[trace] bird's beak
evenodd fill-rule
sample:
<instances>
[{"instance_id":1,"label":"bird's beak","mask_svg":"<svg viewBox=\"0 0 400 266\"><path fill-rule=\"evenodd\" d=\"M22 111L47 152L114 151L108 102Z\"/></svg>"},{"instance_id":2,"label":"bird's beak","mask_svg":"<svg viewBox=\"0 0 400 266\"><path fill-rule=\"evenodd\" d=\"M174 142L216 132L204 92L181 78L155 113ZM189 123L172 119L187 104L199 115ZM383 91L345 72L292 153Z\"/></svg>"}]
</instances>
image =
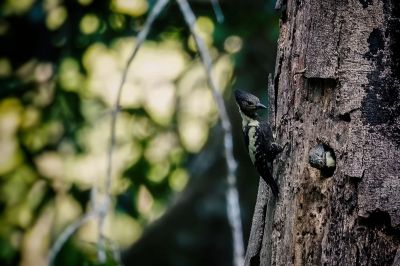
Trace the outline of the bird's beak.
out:
<instances>
[{"instance_id":1,"label":"bird's beak","mask_svg":"<svg viewBox=\"0 0 400 266\"><path fill-rule=\"evenodd\" d=\"M260 103L259 103L256 105L257 109L266 109L268 108L264 105Z\"/></svg>"}]
</instances>

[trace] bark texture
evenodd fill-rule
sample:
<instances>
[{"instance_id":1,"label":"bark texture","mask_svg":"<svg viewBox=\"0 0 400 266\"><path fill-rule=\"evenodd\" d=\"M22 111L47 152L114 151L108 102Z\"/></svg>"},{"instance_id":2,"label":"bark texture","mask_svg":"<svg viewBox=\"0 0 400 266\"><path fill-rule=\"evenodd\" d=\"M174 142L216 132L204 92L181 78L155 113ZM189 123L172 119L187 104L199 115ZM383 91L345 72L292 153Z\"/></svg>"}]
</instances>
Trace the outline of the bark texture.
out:
<instances>
[{"instance_id":1,"label":"bark texture","mask_svg":"<svg viewBox=\"0 0 400 266\"><path fill-rule=\"evenodd\" d=\"M275 127L278 142L289 145L274 165L274 176L278 178L282 198L277 203L268 196L264 184L260 186L246 258L246 265L398 265L400 250L400 61L400 2L396 0L287 0L280 5L282 14L275 75L269 87L271 122ZM309 151L319 144L333 150L336 158L336 169L332 176L326 176L317 169L311 167L308 161Z\"/></svg>"}]
</instances>

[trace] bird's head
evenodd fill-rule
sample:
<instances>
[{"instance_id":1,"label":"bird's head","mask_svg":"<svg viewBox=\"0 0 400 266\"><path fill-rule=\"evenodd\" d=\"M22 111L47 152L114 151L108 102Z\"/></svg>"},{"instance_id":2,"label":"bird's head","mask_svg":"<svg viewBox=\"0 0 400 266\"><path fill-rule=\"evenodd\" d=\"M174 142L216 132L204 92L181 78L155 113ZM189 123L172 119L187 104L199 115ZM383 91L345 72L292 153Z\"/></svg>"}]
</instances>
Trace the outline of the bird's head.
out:
<instances>
[{"instance_id":1,"label":"bird's head","mask_svg":"<svg viewBox=\"0 0 400 266\"><path fill-rule=\"evenodd\" d=\"M239 90L235 90L235 98L241 112L247 116L251 118L256 118L257 116L257 110L262 109L267 109L265 108L267 107L260 103L260 102L259 98L249 93Z\"/></svg>"}]
</instances>

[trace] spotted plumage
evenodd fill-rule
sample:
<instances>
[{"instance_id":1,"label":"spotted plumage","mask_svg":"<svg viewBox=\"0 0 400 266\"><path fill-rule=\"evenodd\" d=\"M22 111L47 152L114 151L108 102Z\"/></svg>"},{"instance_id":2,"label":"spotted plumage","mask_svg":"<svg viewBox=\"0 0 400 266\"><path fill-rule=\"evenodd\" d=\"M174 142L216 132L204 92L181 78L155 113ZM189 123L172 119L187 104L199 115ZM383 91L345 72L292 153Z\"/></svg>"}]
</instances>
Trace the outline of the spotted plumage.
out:
<instances>
[{"instance_id":1,"label":"spotted plumage","mask_svg":"<svg viewBox=\"0 0 400 266\"><path fill-rule=\"evenodd\" d=\"M260 175L270 187L275 197L279 196L279 190L277 185L271 174L271 169L272 163L276 156L278 154L282 151L281 147L273 141L273 136L270 127L266 121L259 121L257 118L257 110L261 109L266 107L260 103L260 100L256 96L236 89L235 94L236 102L237 102L242 119L242 128L247 149L251 160Z\"/></svg>"}]
</instances>

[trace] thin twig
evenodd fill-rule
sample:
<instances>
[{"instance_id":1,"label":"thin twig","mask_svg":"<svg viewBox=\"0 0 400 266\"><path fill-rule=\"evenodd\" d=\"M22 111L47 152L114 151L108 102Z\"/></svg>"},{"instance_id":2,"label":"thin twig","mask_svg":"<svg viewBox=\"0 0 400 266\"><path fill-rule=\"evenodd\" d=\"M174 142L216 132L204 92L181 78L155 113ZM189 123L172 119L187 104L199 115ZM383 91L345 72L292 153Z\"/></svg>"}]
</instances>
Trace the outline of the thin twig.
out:
<instances>
[{"instance_id":1,"label":"thin twig","mask_svg":"<svg viewBox=\"0 0 400 266\"><path fill-rule=\"evenodd\" d=\"M48 265L51 266L53 263L56 256L59 252L68 239L84 224L90 219L94 217L95 215L95 211L91 211L86 213L83 216L76 220L71 224L66 227L63 231L57 238L50 251L49 252L48 261Z\"/></svg>"},{"instance_id":2,"label":"thin twig","mask_svg":"<svg viewBox=\"0 0 400 266\"><path fill-rule=\"evenodd\" d=\"M122 74L122 78L117 91L117 95L111 117L110 134L110 143L108 151L107 164L107 169L105 181L105 192L108 197L110 195L112 171L112 164L113 152L115 147L116 137L116 127L117 115L119 111L121 98L122 93L124 84L125 84L129 68L138 51L142 44L145 40L148 34L153 23L169 1L170 0L158 0L154 7L150 12L149 16L148 16L142 29L137 36L135 46L133 51L127 62ZM104 263L105 259L104 234L104 227L105 213L99 216L99 228L98 251L98 258L100 263Z\"/></svg>"},{"instance_id":3,"label":"thin twig","mask_svg":"<svg viewBox=\"0 0 400 266\"><path fill-rule=\"evenodd\" d=\"M220 6L218 0L211 0L212 6L218 22L221 23L225 22L224 21L224 16Z\"/></svg>"},{"instance_id":4,"label":"thin twig","mask_svg":"<svg viewBox=\"0 0 400 266\"><path fill-rule=\"evenodd\" d=\"M139 49L146 38L153 23L168 2L170 0L158 0L158 1L150 13L142 29L139 33L137 37L134 49L132 53L127 62L122 75L122 78L117 91L117 95L114 106L114 109L112 113L110 139L110 144L108 152L107 169L107 173L105 182L105 186L106 192L110 191L111 180L112 166L112 154L115 146L116 134L115 130L116 126L117 115L120 108L120 102L124 84L125 84L129 68Z\"/></svg>"},{"instance_id":5,"label":"thin twig","mask_svg":"<svg viewBox=\"0 0 400 266\"><path fill-rule=\"evenodd\" d=\"M114 260L117 266L123 266L122 260L121 257L120 249L118 245L115 241L109 240L110 249L111 249Z\"/></svg>"},{"instance_id":6,"label":"thin twig","mask_svg":"<svg viewBox=\"0 0 400 266\"><path fill-rule=\"evenodd\" d=\"M207 79L217 105L224 134L224 142L225 154L228 171L227 180L228 178L228 189L226 194L227 200L227 208L228 218L232 231L234 246L234 262L236 266L243 265L244 260L243 257L244 252L243 243L242 227L240 213L238 194L236 187L236 178L235 173L237 166L237 164L233 156L233 148L231 127L223 99L218 87L212 76L212 62L211 57L202 39L195 29L196 18L187 1L188 0L176 0L184 17L185 21L189 28L197 46L198 50L206 72Z\"/></svg>"}]
</instances>

